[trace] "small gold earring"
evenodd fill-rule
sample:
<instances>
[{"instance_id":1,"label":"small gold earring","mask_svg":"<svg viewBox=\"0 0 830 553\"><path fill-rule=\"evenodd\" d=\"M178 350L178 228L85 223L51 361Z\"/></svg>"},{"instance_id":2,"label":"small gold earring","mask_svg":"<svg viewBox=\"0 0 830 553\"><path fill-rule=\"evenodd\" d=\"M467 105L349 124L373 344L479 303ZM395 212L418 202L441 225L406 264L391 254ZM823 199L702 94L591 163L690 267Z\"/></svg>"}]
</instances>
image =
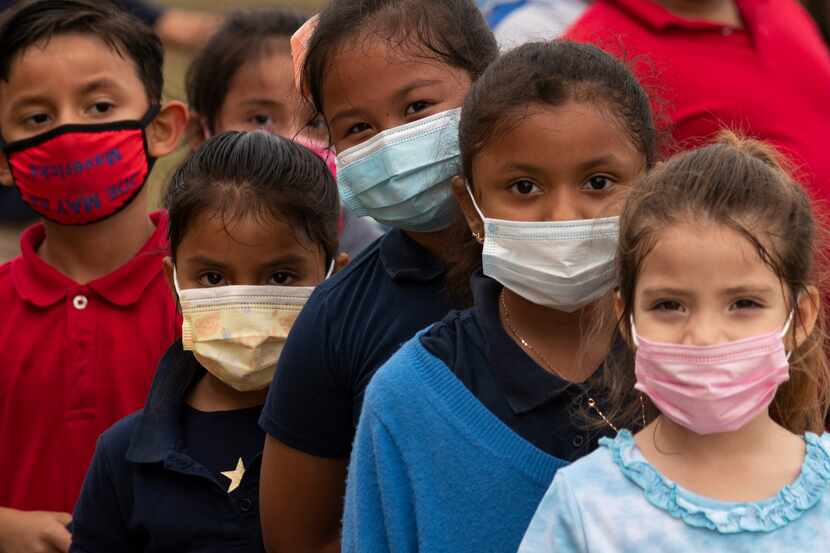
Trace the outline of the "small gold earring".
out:
<instances>
[{"instance_id":1,"label":"small gold earring","mask_svg":"<svg viewBox=\"0 0 830 553\"><path fill-rule=\"evenodd\" d=\"M484 240L484 239L481 233L475 232L471 232L472 235L476 240L479 244L483 244Z\"/></svg>"}]
</instances>

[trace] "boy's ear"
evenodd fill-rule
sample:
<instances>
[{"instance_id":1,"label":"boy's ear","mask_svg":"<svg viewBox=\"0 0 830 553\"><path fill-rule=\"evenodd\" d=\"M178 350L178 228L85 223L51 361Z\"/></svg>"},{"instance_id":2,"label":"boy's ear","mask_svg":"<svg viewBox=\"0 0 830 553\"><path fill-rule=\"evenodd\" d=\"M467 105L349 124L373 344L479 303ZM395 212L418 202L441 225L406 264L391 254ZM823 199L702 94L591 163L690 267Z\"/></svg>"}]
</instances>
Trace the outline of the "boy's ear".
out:
<instances>
[{"instance_id":1,"label":"boy's ear","mask_svg":"<svg viewBox=\"0 0 830 553\"><path fill-rule=\"evenodd\" d=\"M13 181L10 168L5 155L1 150L0 153L0 185L4 186L13 187Z\"/></svg>"},{"instance_id":2,"label":"boy's ear","mask_svg":"<svg viewBox=\"0 0 830 553\"><path fill-rule=\"evenodd\" d=\"M814 331L816 326L821 306L821 295L817 287L813 286L808 286L805 291L801 293L795 307L794 320L788 334L795 342L794 347L787 348L793 350L798 349ZM787 336L784 340L788 340Z\"/></svg>"},{"instance_id":3,"label":"boy's ear","mask_svg":"<svg viewBox=\"0 0 830 553\"><path fill-rule=\"evenodd\" d=\"M465 177L457 176L452 179L452 188L453 194L467 222L469 228L474 237L479 243L483 243L484 237L484 225L472 201L467 189L467 182Z\"/></svg>"},{"instance_id":4,"label":"boy's ear","mask_svg":"<svg viewBox=\"0 0 830 553\"><path fill-rule=\"evenodd\" d=\"M187 125L188 119L188 110L182 102L176 101L170 101L163 105L159 113L147 128L147 138L150 155L155 158L163 157L176 149Z\"/></svg>"}]
</instances>

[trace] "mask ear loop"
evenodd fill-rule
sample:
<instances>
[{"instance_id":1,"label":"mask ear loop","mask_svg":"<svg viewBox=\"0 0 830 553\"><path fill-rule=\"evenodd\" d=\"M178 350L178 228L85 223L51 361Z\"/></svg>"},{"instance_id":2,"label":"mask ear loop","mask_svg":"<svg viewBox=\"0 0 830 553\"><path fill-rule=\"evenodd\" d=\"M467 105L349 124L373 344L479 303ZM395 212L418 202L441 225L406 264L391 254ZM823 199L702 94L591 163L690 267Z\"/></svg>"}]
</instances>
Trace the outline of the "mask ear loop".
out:
<instances>
[{"instance_id":1,"label":"mask ear loop","mask_svg":"<svg viewBox=\"0 0 830 553\"><path fill-rule=\"evenodd\" d=\"M791 324L794 318L794 310L795 309L791 310L783 328L783 329L779 335L782 340L784 339L790 330ZM786 353L786 358L788 362L792 354L792 350Z\"/></svg>"},{"instance_id":2,"label":"mask ear loop","mask_svg":"<svg viewBox=\"0 0 830 553\"><path fill-rule=\"evenodd\" d=\"M484 225L486 221L486 218L483 214L478 205L466 179L465 180L465 188L471 200L473 206L480 218ZM482 236L480 233L472 232L473 237L480 243L484 243L485 236Z\"/></svg>"},{"instance_id":3,"label":"mask ear loop","mask_svg":"<svg viewBox=\"0 0 830 553\"><path fill-rule=\"evenodd\" d=\"M332 258L329 267L328 271L324 279L325 280L326 280L331 277L334 271L335 267L335 258Z\"/></svg>"},{"instance_id":4,"label":"mask ear loop","mask_svg":"<svg viewBox=\"0 0 830 553\"><path fill-rule=\"evenodd\" d=\"M636 327L634 322L633 313L631 313L629 318L631 338L633 343L637 347L639 347L639 341L637 335Z\"/></svg>"}]
</instances>

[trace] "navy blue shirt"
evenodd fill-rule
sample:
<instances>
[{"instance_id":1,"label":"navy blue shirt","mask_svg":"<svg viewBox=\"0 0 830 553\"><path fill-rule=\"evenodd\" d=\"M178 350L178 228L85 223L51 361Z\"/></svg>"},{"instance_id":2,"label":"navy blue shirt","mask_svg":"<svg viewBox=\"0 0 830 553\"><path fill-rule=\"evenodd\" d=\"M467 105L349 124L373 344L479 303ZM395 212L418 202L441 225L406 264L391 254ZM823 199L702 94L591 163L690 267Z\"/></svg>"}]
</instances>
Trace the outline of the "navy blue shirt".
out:
<instances>
[{"instance_id":1,"label":"navy blue shirt","mask_svg":"<svg viewBox=\"0 0 830 553\"><path fill-rule=\"evenodd\" d=\"M188 391L205 374L191 354L183 352L181 342L176 342L162 360L144 409L121 420L101 435L73 516L71 553L154 552L263 552L258 504L258 484L264 435L256 431L256 414L246 410L228 412L229 417L254 428L216 427L229 434L200 435L201 425L194 427L205 415L211 418L221 417L221 413L188 413L185 401ZM237 471L233 461L235 457L243 457L244 471Z\"/></svg>"},{"instance_id":2,"label":"navy blue shirt","mask_svg":"<svg viewBox=\"0 0 830 553\"><path fill-rule=\"evenodd\" d=\"M349 456L365 389L372 375L400 346L418 331L444 317L451 308L443 263L399 230L393 229L369 247L343 270L318 286L296 321L281 354L277 369L260 422L263 429L285 445L318 457L341 458Z\"/></svg>"},{"instance_id":3,"label":"navy blue shirt","mask_svg":"<svg viewBox=\"0 0 830 553\"><path fill-rule=\"evenodd\" d=\"M605 427L601 430L588 430L586 416L588 398L593 396L602 410L603 406L602 398L591 393L591 385L600 375L598 371L584 383L576 384L562 379L537 364L504 330L500 317L499 300L503 287L496 281L486 277L479 271L471 279L475 307L468 310L451 312L445 319L428 330L420 339L424 347L448 366L462 383L494 414L515 432L548 454L564 460L574 460L585 455L597 447L598 437L615 434L610 428Z\"/></svg>"}]
</instances>

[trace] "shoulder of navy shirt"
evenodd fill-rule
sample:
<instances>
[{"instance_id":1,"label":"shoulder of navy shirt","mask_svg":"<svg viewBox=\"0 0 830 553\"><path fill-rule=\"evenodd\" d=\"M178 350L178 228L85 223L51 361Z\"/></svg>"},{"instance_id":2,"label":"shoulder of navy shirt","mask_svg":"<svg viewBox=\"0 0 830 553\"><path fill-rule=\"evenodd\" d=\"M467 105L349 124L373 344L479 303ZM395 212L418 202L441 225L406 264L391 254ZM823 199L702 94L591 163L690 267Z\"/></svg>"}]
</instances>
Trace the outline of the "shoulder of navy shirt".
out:
<instances>
[{"instance_id":1,"label":"shoulder of navy shirt","mask_svg":"<svg viewBox=\"0 0 830 553\"><path fill-rule=\"evenodd\" d=\"M296 321L281 353L275 378L259 424L269 434L287 446L318 457L340 458L349 456L365 388L375 371L406 341L418 331L445 316L452 306L446 285L444 264L400 230L394 228L367 248L345 268L317 287ZM308 417L308 407L315 404L315 417Z\"/></svg>"},{"instance_id":2,"label":"shoulder of navy shirt","mask_svg":"<svg viewBox=\"0 0 830 553\"><path fill-rule=\"evenodd\" d=\"M586 406L591 382L599 376L600 370L584 384L575 384L562 379L539 365L505 332L500 318L499 299L503 288L501 284L478 271L471 279L475 307L464 311L454 311L420 337L424 347L443 362L480 402L515 432L540 449L558 458L571 461L583 456L597 447L597 439L608 432L589 432L575 415Z\"/></svg>"},{"instance_id":3,"label":"shoulder of navy shirt","mask_svg":"<svg viewBox=\"0 0 830 553\"><path fill-rule=\"evenodd\" d=\"M73 542L70 552L101 553L115 551L181 551L222 552L230 550L263 551L258 509L258 491L259 457L248 469L239 490L232 495L227 493L215 476L181 449L180 413L188 390L205 372L196 362L183 362L181 341L177 341L163 357L144 409L125 417L101 435L74 514L72 524Z\"/></svg>"}]
</instances>

